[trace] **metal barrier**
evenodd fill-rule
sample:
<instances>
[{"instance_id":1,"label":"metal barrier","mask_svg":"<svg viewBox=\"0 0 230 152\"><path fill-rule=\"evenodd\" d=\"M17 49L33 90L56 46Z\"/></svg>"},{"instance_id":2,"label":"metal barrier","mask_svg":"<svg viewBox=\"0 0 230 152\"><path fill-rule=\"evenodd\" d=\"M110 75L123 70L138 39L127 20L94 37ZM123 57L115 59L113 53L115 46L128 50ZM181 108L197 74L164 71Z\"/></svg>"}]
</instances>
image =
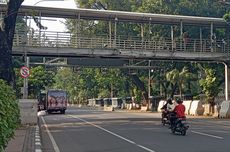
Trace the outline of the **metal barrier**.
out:
<instances>
[{"instance_id":1,"label":"metal barrier","mask_svg":"<svg viewBox=\"0 0 230 152\"><path fill-rule=\"evenodd\" d=\"M212 52L225 53L229 53L229 42L222 40L218 40L212 41L212 43L210 39L187 39L186 41L181 39L175 39L172 43L172 40L167 38L156 38L149 40L143 40L138 37L129 37L119 36L110 38L108 35L94 36L88 36L86 35L82 36L66 32L59 32L41 31L37 31L31 32L33 31L26 32L20 31L15 33L14 40L14 46L21 46L40 47L38 46L47 47L55 47L62 48L60 47L77 48L101 48L99 49L108 48L114 48L124 50L131 50L136 51L134 50L142 51L146 50L157 51L192 52Z\"/></svg>"}]
</instances>

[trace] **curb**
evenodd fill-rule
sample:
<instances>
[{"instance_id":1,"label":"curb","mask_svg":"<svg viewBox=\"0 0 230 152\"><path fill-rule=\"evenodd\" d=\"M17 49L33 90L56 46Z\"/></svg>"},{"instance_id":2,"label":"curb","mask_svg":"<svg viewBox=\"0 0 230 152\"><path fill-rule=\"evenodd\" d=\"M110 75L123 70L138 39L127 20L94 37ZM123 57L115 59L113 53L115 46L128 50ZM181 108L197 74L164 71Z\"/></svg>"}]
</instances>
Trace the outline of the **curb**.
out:
<instances>
[{"instance_id":1,"label":"curb","mask_svg":"<svg viewBox=\"0 0 230 152\"><path fill-rule=\"evenodd\" d=\"M35 131L35 152L42 152L41 145L40 131L38 126L37 124Z\"/></svg>"}]
</instances>

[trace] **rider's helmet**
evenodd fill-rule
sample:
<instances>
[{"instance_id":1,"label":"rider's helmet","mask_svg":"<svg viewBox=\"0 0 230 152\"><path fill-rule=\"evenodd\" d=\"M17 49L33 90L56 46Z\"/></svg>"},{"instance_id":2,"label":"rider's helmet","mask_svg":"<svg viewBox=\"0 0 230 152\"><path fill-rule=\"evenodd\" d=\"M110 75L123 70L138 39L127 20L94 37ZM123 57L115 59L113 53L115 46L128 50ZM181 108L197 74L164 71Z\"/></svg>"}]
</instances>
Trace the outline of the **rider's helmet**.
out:
<instances>
[{"instance_id":1,"label":"rider's helmet","mask_svg":"<svg viewBox=\"0 0 230 152\"><path fill-rule=\"evenodd\" d=\"M167 103L172 104L173 104L172 101L171 97L170 99L169 97L167 100Z\"/></svg>"},{"instance_id":2,"label":"rider's helmet","mask_svg":"<svg viewBox=\"0 0 230 152\"><path fill-rule=\"evenodd\" d=\"M176 103L179 104L184 102L179 98L176 98Z\"/></svg>"}]
</instances>

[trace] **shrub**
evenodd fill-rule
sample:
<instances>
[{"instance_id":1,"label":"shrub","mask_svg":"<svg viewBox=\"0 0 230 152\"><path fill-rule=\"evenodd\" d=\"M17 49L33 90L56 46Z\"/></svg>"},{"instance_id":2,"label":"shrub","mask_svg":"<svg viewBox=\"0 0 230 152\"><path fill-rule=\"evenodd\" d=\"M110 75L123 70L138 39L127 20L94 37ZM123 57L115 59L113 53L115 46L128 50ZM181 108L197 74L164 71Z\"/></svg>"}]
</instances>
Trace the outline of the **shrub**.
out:
<instances>
[{"instance_id":1,"label":"shrub","mask_svg":"<svg viewBox=\"0 0 230 152\"><path fill-rule=\"evenodd\" d=\"M224 20L228 23L226 24L230 24L230 12L227 13L223 16Z\"/></svg>"},{"instance_id":2,"label":"shrub","mask_svg":"<svg viewBox=\"0 0 230 152\"><path fill-rule=\"evenodd\" d=\"M15 93L12 87L8 86L4 81L0 79L0 152L2 152L6 146L9 140L13 137L15 129L19 126L19 111L18 102L17 102Z\"/></svg>"}]
</instances>

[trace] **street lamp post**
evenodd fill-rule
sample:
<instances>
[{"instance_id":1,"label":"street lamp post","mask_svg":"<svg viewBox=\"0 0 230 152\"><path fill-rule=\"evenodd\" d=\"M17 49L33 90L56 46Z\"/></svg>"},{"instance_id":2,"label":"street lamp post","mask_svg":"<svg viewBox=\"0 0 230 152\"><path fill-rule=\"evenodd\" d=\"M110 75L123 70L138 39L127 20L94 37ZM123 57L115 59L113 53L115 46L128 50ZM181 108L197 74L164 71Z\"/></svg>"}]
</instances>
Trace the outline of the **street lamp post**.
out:
<instances>
[{"instance_id":1,"label":"street lamp post","mask_svg":"<svg viewBox=\"0 0 230 152\"><path fill-rule=\"evenodd\" d=\"M149 68L148 82L148 109L150 109L150 105L151 95L151 78L152 80L151 72L153 72L153 69L150 69L151 65L151 60L149 60L149 66L148 64Z\"/></svg>"}]
</instances>

